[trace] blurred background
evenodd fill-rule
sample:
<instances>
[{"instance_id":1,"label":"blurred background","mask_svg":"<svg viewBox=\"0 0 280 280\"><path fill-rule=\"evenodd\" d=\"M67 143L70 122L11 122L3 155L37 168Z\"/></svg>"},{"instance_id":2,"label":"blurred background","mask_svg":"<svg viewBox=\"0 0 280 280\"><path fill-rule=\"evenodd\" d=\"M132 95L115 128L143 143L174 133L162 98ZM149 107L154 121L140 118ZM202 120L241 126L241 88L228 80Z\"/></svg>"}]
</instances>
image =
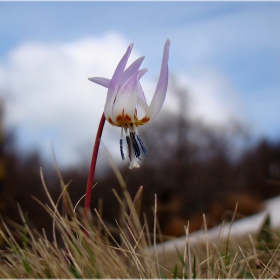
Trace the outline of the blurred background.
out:
<instances>
[{"instance_id":1,"label":"blurred background","mask_svg":"<svg viewBox=\"0 0 280 280\"><path fill-rule=\"evenodd\" d=\"M149 103L154 92L159 72L164 43L168 37L171 41L169 66L170 76L167 97L162 110L155 120L138 130L148 152L148 157L143 158L140 169L128 170L128 161L122 162L119 152L120 129L106 123L102 140L104 144L99 153L96 182L98 183L93 192L92 207L97 207L103 199L103 218L110 223L119 218L119 205L111 189L121 190L109 163L104 146L108 149L119 168L133 196L141 185L145 186L142 211L146 213L149 224L153 222L154 195L157 194L159 220L163 234L167 236L179 236L184 234L184 227L189 219L191 231L200 229L202 222L202 213L206 213L209 227L231 218L237 201L239 201L237 218L261 211L263 200L280 194L280 39L280 2L264 2L0 2L0 82L1 114L0 211L7 221L18 219L18 203L28 214L28 222L36 229L46 228L47 234L51 236L51 220L46 212L31 196L47 203L38 168L43 168L47 185L55 200L61 191L55 168L52 147L65 182L72 181L68 189L74 204L85 194L87 176L95 135L106 97L106 89L90 82L87 78L92 76L111 77L116 66L129 44L133 42L134 46L129 63L143 55L147 56L142 65L149 70L141 80Z\"/></svg>"}]
</instances>

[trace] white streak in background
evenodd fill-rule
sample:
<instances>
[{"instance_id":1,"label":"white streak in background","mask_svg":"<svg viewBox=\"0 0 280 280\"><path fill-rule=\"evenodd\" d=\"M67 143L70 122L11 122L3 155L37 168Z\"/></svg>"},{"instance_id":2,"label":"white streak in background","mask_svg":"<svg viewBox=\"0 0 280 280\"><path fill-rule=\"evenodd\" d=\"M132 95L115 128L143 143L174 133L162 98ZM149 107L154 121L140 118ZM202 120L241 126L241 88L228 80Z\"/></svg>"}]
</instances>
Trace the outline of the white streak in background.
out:
<instances>
[{"instance_id":1,"label":"white streak in background","mask_svg":"<svg viewBox=\"0 0 280 280\"><path fill-rule=\"evenodd\" d=\"M223 223L220 225L207 230L207 239L211 242L226 240L230 234L230 239L243 238L249 234L253 234L255 235L260 232L266 219L267 219L268 214L270 219L272 228L279 228L280 224L280 206L280 195L271 199L266 200L264 210L259 213L249 216L233 222L232 224L228 223ZM186 237L184 236L176 239L159 244L156 249L159 254L163 252L165 254L175 253L175 251L182 250L186 247ZM200 230L190 234L189 238L190 244L194 244L196 242L200 243L205 242L205 230Z\"/></svg>"},{"instance_id":2,"label":"white streak in background","mask_svg":"<svg viewBox=\"0 0 280 280\"><path fill-rule=\"evenodd\" d=\"M23 149L39 148L45 158L52 160L51 145L53 141L58 162L62 167L76 164L80 161L90 160L96 132L101 115L103 111L106 97L106 89L91 83L87 78L92 76L111 77L116 66L130 42L118 34L109 34L99 38L87 38L74 42L59 44L28 42L19 46L10 53L4 64L0 66L0 88L4 93L6 101L6 125L17 130L18 141ZM212 69L203 71L199 69L190 76L180 75L179 82L189 86L193 102L189 108L193 118L201 118L210 124L225 123L232 117L243 117L241 102L228 79ZM102 139L117 162L121 161L119 153L119 130L106 123L104 134ZM155 90L157 77L152 77L147 74L142 82L149 103ZM178 106L169 89L163 109L178 111ZM129 62L145 54L145 53L138 54L135 46ZM147 56L142 66L149 68L149 60ZM157 62L159 71L161 61Z\"/></svg>"}]
</instances>

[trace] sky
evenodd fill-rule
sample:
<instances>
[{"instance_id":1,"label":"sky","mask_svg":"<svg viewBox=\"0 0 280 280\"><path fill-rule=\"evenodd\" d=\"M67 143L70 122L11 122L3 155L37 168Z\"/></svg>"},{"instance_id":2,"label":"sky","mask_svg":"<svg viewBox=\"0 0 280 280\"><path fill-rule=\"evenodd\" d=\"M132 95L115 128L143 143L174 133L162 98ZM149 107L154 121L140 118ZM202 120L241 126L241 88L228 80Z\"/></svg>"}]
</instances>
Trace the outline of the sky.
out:
<instances>
[{"instance_id":1,"label":"sky","mask_svg":"<svg viewBox=\"0 0 280 280\"><path fill-rule=\"evenodd\" d=\"M129 63L141 56L146 55L142 66L149 69L141 80L148 102L152 98L159 73L164 43L169 38L171 42L169 64L170 75L191 99L187 110L192 119L198 119L211 126L221 125L226 126L234 119L247 125L255 137L267 137L274 140L280 139L280 2L74 2L70 2L0 2L0 95L5 101L5 128L15 130L18 144L23 152L38 148L45 159L52 161L52 144L60 166L71 166L85 161L89 161L98 124L103 111L106 98L106 89L89 81L88 77L98 76L110 78L116 66L130 43L135 43ZM116 161L120 160L118 143L120 132L119 128L106 124L102 140ZM170 86L162 111L157 118L167 112L178 112L180 106Z\"/></svg>"}]
</instances>

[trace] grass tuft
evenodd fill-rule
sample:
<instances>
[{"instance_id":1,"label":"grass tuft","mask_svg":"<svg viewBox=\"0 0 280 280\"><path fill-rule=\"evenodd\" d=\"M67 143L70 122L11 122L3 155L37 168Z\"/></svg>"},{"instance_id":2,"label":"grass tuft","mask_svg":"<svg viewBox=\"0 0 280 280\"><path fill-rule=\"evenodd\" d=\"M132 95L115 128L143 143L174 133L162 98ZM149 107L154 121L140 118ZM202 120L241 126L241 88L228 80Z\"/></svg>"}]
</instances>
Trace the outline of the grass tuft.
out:
<instances>
[{"instance_id":1,"label":"grass tuft","mask_svg":"<svg viewBox=\"0 0 280 280\"><path fill-rule=\"evenodd\" d=\"M267 218L259 232L236 239L228 233L227 238L223 241L220 236L214 241L208 239L206 219L204 215L204 223L205 239L198 242L191 242L190 235L188 230L189 224L185 228L186 236L184 248L174 248L174 250L159 250L159 245L156 244L157 240L161 240L157 217L157 199L155 195L154 218L154 226L151 233L147 223L141 224L139 217L143 187L141 186L134 199L131 198L119 173L116 173L123 190L123 198L116 196L120 204L122 221L116 223L121 242L115 240L111 230L102 219L101 207L95 210L86 217L83 209L77 205L73 207L67 190L68 186L64 184L61 175L61 195L58 201L54 202L49 193L41 169L41 176L44 189L49 200L48 204L40 203L53 219L53 241L48 240L44 231L40 233L29 228L28 223L28 215L19 208L22 224L9 223L9 226L2 221L3 229L0 233L5 241L6 248L0 251L0 278L62 278L66 279L95 278L167 278L198 279L205 278L209 279L228 278L280 278L280 269L279 233L271 228L269 218ZM59 211L58 206L63 200L63 209Z\"/></svg>"}]
</instances>

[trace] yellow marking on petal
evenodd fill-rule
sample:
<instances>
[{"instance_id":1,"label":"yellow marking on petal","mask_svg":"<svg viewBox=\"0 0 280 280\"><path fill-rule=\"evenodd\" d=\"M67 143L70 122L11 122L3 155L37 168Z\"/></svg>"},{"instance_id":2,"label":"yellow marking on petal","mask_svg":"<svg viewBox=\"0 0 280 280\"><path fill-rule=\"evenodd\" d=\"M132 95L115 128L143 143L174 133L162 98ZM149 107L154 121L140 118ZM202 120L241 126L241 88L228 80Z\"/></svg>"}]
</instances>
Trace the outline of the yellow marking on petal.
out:
<instances>
[{"instance_id":1,"label":"yellow marking on petal","mask_svg":"<svg viewBox=\"0 0 280 280\"><path fill-rule=\"evenodd\" d=\"M120 114L118 117L117 115L116 121L119 122L123 120L123 118Z\"/></svg>"},{"instance_id":2,"label":"yellow marking on petal","mask_svg":"<svg viewBox=\"0 0 280 280\"><path fill-rule=\"evenodd\" d=\"M146 117L142 118L142 119L138 121L138 125L143 125L147 123L148 121L149 123L150 118L149 117Z\"/></svg>"},{"instance_id":3,"label":"yellow marking on petal","mask_svg":"<svg viewBox=\"0 0 280 280\"><path fill-rule=\"evenodd\" d=\"M131 117L130 116L126 114L125 117L125 118L126 121L130 121L131 123Z\"/></svg>"},{"instance_id":4,"label":"yellow marking on petal","mask_svg":"<svg viewBox=\"0 0 280 280\"><path fill-rule=\"evenodd\" d=\"M114 123L111 118L108 118L107 120L110 124L114 125Z\"/></svg>"},{"instance_id":5,"label":"yellow marking on petal","mask_svg":"<svg viewBox=\"0 0 280 280\"><path fill-rule=\"evenodd\" d=\"M128 124L126 123L131 123L132 121L131 117L127 114L124 114L124 110L123 109L122 114L118 115L116 118L117 123L123 123Z\"/></svg>"},{"instance_id":6,"label":"yellow marking on petal","mask_svg":"<svg viewBox=\"0 0 280 280\"><path fill-rule=\"evenodd\" d=\"M135 113L134 118L134 120L132 120L132 119L128 114L124 114L124 110L123 109L122 114L120 114L116 117L116 121L114 123L113 120L110 118L108 118L107 121L112 125L120 127L133 126L137 127L138 126L143 125L150 121L150 119L149 117L145 117L140 120L137 117Z\"/></svg>"}]
</instances>

